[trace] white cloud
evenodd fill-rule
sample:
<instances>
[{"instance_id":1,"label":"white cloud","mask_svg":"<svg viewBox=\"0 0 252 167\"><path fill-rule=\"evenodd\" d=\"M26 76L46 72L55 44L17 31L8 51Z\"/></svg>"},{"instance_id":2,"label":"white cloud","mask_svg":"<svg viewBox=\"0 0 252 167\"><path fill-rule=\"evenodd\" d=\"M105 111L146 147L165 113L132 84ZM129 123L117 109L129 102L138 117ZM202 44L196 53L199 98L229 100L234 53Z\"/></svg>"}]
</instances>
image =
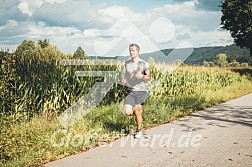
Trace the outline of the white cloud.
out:
<instances>
[{"instance_id":1,"label":"white cloud","mask_svg":"<svg viewBox=\"0 0 252 167\"><path fill-rule=\"evenodd\" d=\"M47 25L52 26L75 27L81 29L100 27L105 27L103 26L109 23L113 20L107 16L106 17L98 14L96 8L92 7L89 1L85 0L86 1L77 0L73 1L69 0L62 3L49 3L47 2L45 3L33 13L33 19L36 20L42 21L47 23Z\"/></svg>"},{"instance_id":2,"label":"white cloud","mask_svg":"<svg viewBox=\"0 0 252 167\"><path fill-rule=\"evenodd\" d=\"M74 36L82 33L81 32L81 31L75 28L71 27L58 27L56 26L50 27L39 24L38 25L31 27L30 28L28 33L27 34L29 37L34 38L57 38L70 36Z\"/></svg>"},{"instance_id":3,"label":"white cloud","mask_svg":"<svg viewBox=\"0 0 252 167\"><path fill-rule=\"evenodd\" d=\"M91 29L87 29L83 31L83 33L85 36L89 36L96 37L102 35L99 33L99 29L95 28Z\"/></svg>"},{"instance_id":4,"label":"white cloud","mask_svg":"<svg viewBox=\"0 0 252 167\"><path fill-rule=\"evenodd\" d=\"M26 19L27 15L21 12L18 7L19 3L19 1L17 0L7 0L9 1L5 0L7 1L2 1L0 4L0 25L4 25L5 24L10 20L22 21Z\"/></svg>"},{"instance_id":5,"label":"white cloud","mask_svg":"<svg viewBox=\"0 0 252 167\"><path fill-rule=\"evenodd\" d=\"M32 16L34 11L41 6L44 2L44 0L20 0L20 5L19 3L18 7L22 12L26 14L30 17Z\"/></svg>"},{"instance_id":6,"label":"white cloud","mask_svg":"<svg viewBox=\"0 0 252 167\"><path fill-rule=\"evenodd\" d=\"M46 3L55 4L53 3L58 3L58 4L66 2L68 0L20 0L20 5L19 3L18 7L22 12L26 14L30 17L31 17L36 10L37 9L41 7L42 5L42 4Z\"/></svg>"},{"instance_id":7,"label":"white cloud","mask_svg":"<svg viewBox=\"0 0 252 167\"><path fill-rule=\"evenodd\" d=\"M7 17L0 16L2 25L0 28L0 45L8 46L12 43L14 48L21 40L29 38L36 40L40 38L47 38L65 52L72 53L80 45L89 54L104 54L110 51L112 46L116 46L120 42L122 37L126 37L131 42L139 43L142 47L141 51L146 52L179 46L179 44L189 42L193 46L224 45L231 42L231 38L229 33L225 31L218 31L221 14L220 11L210 11L198 10L194 1L175 4L170 4L146 10L145 13L136 13L127 7L118 5L112 6L108 6L104 4L97 7L92 6L88 0L83 1L79 0L20 0L19 4L16 0L11 0L12 4L16 5L15 8L6 4L13 14L8 16L8 10L0 9ZM154 23L161 18L166 19L171 21L171 23L163 22L159 24ZM20 14L15 10L18 6L20 10L27 18L24 17L17 19ZM118 50L118 54L128 54L127 51Z\"/></svg>"},{"instance_id":8,"label":"white cloud","mask_svg":"<svg viewBox=\"0 0 252 167\"><path fill-rule=\"evenodd\" d=\"M172 5L168 4L162 7L151 9L147 12L152 16L152 18L163 16L163 17L167 17L176 25L185 25L185 26L195 30L195 31L200 30L210 31L217 27L218 26L220 21L220 12L197 10L193 1L189 1L191 2L187 2L179 4Z\"/></svg>"},{"instance_id":9,"label":"white cloud","mask_svg":"<svg viewBox=\"0 0 252 167\"><path fill-rule=\"evenodd\" d=\"M68 0L45 0L45 2L48 2L53 4L54 3L63 3L67 1Z\"/></svg>"},{"instance_id":10,"label":"white cloud","mask_svg":"<svg viewBox=\"0 0 252 167\"><path fill-rule=\"evenodd\" d=\"M14 20L10 20L4 25L0 26L0 28L1 38L5 37L9 37L22 35L22 36L26 34L28 30L28 27L31 25L28 23L21 22L17 22Z\"/></svg>"},{"instance_id":11,"label":"white cloud","mask_svg":"<svg viewBox=\"0 0 252 167\"><path fill-rule=\"evenodd\" d=\"M7 24L5 26L1 26L1 29L10 29L18 25L18 23L14 20L9 20Z\"/></svg>"},{"instance_id":12,"label":"white cloud","mask_svg":"<svg viewBox=\"0 0 252 167\"><path fill-rule=\"evenodd\" d=\"M29 16L32 16L32 13L29 9L29 5L27 1L24 1L20 3L18 7L21 11Z\"/></svg>"},{"instance_id":13,"label":"white cloud","mask_svg":"<svg viewBox=\"0 0 252 167\"><path fill-rule=\"evenodd\" d=\"M118 19L126 15L126 13L130 12L130 10L128 8L120 6L112 6L110 7L109 7L105 9L101 9L97 12L101 15L108 16L110 16Z\"/></svg>"},{"instance_id":14,"label":"white cloud","mask_svg":"<svg viewBox=\"0 0 252 167\"><path fill-rule=\"evenodd\" d=\"M139 38L134 31L134 26L148 37L148 39L156 39L152 42L158 47L149 47L142 49L148 51L149 49L164 48L178 47L181 43L188 42L192 44L192 46L203 46L210 45L211 41L216 40L223 38L227 38L227 41L219 42L218 45L224 45L228 42L229 45L231 37L228 32L222 31L216 31L219 27L220 12L198 10L195 8L195 4L192 0L191 2L187 2L173 5L168 4L162 7L155 8L147 10L145 14L134 13L126 8L124 9L118 6L113 6L113 12L118 8L125 11L120 13L124 13L124 17L132 22L131 27L130 24L117 23L117 26L113 25L113 30L105 31L101 29L96 29L95 32L96 35L101 34L108 34L117 39L126 35L131 34L131 38ZM99 45L104 47L99 47L99 52L102 53L101 49L104 51L115 44L111 43L111 45L109 45L111 39L106 39L98 41ZM162 18L171 20L171 24L165 24L157 26L152 26L155 22ZM112 8L110 7L102 11L110 11ZM174 30L172 25L176 28ZM111 40L114 42L117 40ZM172 38L174 36L177 38Z\"/></svg>"}]
</instances>

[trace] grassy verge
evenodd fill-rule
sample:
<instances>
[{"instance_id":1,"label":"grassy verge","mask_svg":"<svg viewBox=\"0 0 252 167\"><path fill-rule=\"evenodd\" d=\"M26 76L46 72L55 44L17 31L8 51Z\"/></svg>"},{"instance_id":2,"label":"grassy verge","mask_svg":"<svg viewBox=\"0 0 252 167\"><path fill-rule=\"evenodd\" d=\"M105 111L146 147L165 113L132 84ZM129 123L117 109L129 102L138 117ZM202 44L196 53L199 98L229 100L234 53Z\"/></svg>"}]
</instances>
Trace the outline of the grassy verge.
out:
<instances>
[{"instance_id":1,"label":"grassy verge","mask_svg":"<svg viewBox=\"0 0 252 167\"><path fill-rule=\"evenodd\" d=\"M121 111L121 104L111 104L113 105L104 106L97 108L88 114L75 124L67 129L64 129L59 123L58 119L47 115L38 115L28 122L24 122L1 127L1 142L0 140L1 159L0 166L24 166L41 164L49 161L58 159L71 154L75 154L82 151L85 151L93 147L101 144L108 143L120 137L121 129L125 129L126 135L134 125L134 119L128 119ZM203 92L195 94L179 96L168 96L161 99L148 99L144 107L143 117L144 121L143 127L146 128L160 124L169 122L173 120L191 113L219 103L245 95L252 92L252 82L247 80L238 84L234 84L215 90L204 90Z\"/></svg>"}]
</instances>

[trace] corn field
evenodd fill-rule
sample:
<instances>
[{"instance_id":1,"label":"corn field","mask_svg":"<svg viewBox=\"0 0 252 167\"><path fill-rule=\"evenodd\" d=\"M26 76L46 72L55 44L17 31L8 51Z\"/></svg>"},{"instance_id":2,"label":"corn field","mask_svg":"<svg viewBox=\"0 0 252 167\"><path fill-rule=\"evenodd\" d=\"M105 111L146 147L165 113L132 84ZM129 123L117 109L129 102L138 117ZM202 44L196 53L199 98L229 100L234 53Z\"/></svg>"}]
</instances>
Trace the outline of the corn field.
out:
<instances>
[{"instance_id":1,"label":"corn field","mask_svg":"<svg viewBox=\"0 0 252 167\"><path fill-rule=\"evenodd\" d=\"M175 70L169 73L169 68L174 69L168 66L170 65L153 65L152 73L154 80L154 84L150 83L150 87L153 87L150 92L153 98L162 98L166 96L189 96L193 94L199 94L206 90L217 90L230 85L234 84L239 83L247 79L246 77L241 77L238 73L234 73L228 70L222 68L214 67L208 68L210 67L196 67L190 66L176 67ZM167 71L166 73L163 73L164 70ZM165 68L168 68L168 70L165 70Z\"/></svg>"},{"instance_id":2,"label":"corn field","mask_svg":"<svg viewBox=\"0 0 252 167\"><path fill-rule=\"evenodd\" d=\"M0 97L1 101L1 114L4 118L8 118L7 122L15 122L29 119L35 114L44 114L57 115L75 103L78 99L82 97L90 91L93 85L97 82L109 82L109 79L100 77L86 76L79 77L75 75L75 71L119 71L118 75L110 74L108 78L112 78L118 82L113 84L113 86L101 103L103 105L120 102L124 97L125 92L127 88L119 84L123 74L123 62L119 62L111 60L104 61L100 60L79 60L80 64L84 62L84 65L68 65L59 62L70 60L66 56L58 52L46 50L47 57L41 52L28 54L10 55L6 54L1 56L1 82L0 86L1 92ZM216 90L229 85L238 83L246 79L238 74L221 68L199 67L173 67L173 65L157 64L151 64L150 67L153 79L149 83L149 89L150 99L162 98L169 96L189 96L196 93L200 94L202 91L207 89Z\"/></svg>"}]
</instances>

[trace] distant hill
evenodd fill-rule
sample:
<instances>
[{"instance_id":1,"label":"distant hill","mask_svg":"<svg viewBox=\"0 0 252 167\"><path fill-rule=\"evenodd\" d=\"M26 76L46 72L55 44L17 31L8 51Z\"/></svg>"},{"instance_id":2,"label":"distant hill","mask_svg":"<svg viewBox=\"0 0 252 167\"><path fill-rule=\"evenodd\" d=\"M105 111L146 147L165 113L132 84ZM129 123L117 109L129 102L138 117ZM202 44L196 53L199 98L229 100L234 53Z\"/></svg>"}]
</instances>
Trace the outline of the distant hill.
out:
<instances>
[{"instance_id":1,"label":"distant hill","mask_svg":"<svg viewBox=\"0 0 252 167\"><path fill-rule=\"evenodd\" d=\"M216 63L217 60L216 55L223 53L227 55L227 60L228 62L232 62L234 60L241 63L250 63L248 64L252 65L252 58L250 55L249 49L244 49L246 48L241 49L241 48L235 45L228 45L230 46L225 46L207 47L195 48L193 53L192 54L185 62L187 64L203 64L203 61L212 61Z\"/></svg>"},{"instance_id":2,"label":"distant hill","mask_svg":"<svg viewBox=\"0 0 252 167\"><path fill-rule=\"evenodd\" d=\"M192 53L189 57L187 56L183 56L187 51L188 53L188 49L177 49L174 53L174 49L166 49L154 52L140 54L141 58L147 61L154 58L155 62L163 62L165 59L165 62L172 62L177 60L181 60L185 62L183 63L194 65L202 65L204 60L207 61L211 61L215 63L217 62L216 54L217 55L223 53L227 55L227 61L231 63L234 59L235 60L240 63L247 63L252 66L252 57L250 56L249 49L245 49L245 48L242 49L234 44L232 45L224 46L206 47L194 48ZM96 57L99 59L114 59L121 60L121 61L129 59L129 57L127 56L116 56L114 57ZM92 55L90 58L93 59Z\"/></svg>"},{"instance_id":3,"label":"distant hill","mask_svg":"<svg viewBox=\"0 0 252 167\"><path fill-rule=\"evenodd\" d=\"M207 61L211 61L217 64L217 60L216 55L223 53L227 55L227 60L228 62L232 62L234 60L241 63L248 63L252 66L252 58L249 53L249 49L242 49L239 47L235 45L230 45L228 46L222 46L208 47L194 48L192 54L188 57L183 58L183 56L179 57L179 54L183 54L186 52L188 52L187 49L179 49L171 56L173 49L167 49L161 50L164 54L169 56L169 60L171 57L175 56L177 57L173 59L175 60L178 59L183 60L185 64L198 65L202 65L204 60ZM140 55L143 59L147 60L151 57L158 61L160 60L160 52L154 52L152 53L147 53ZM167 61L170 62L170 60Z\"/></svg>"}]
</instances>

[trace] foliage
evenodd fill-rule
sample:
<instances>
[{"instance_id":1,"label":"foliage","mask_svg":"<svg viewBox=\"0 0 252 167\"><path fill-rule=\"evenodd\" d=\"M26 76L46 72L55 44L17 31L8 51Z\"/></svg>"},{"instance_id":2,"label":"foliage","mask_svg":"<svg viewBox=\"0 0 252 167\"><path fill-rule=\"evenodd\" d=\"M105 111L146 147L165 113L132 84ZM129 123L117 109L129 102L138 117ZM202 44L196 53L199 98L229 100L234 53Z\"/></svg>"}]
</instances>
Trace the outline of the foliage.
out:
<instances>
[{"instance_id":1,"label":"foliage","mask_svg":"<svg viewBox=\"0 0 252 167\"><path fill-rule=\"evenodd\" d=\"M249 67L248 63L241 63L241 67L247 67L245 68Z\"/></svg>"},{"instance_id":2,"label":"foliage","mask_svg":"<svg viewBox=\"0 0 252 167\"><path fill-rule=\"evenodd\" d=\"M0 127L0 154L1 158L0 162L0 166L25 166L34 164L38 164L54 159L60 155L71 154L83 150L82 146L75 147L70 144L62 147L53 147L51 141L52 133L61 128L58 120L58 115L64 111L78 100L89 92L95 82L100 81L101 77L77 77L74 72L79 71L121 71L123 67L123 63L110 60L84 60L87 65L79 66L74 65L68 66L63 64L61 60L72 60L69 56L62 53L56 47L44 40L37 43L33 41L23 41L18 47L14 54L6 52L0 52L0 104ZM144 118L146 123L143 127L148 127L153 125L170 121L176 118L213 104L212 101L206 104L206 98L209 92L214 92L222 90L232 86L232 93L237 88L241 92L246 90L246 93L252 89L251 83L246 76L242 76L229 70L215 67L212 68L184 66L179 68L171 73L169 73L169 69L174 69L174 67L163 64L157 64L153 62L150 67L154 80L149 82L150 95L146 104L147 108ZM126 88L118 84L114 84L110 91L107 93L100 106L88 114L81 120L70 127L74 134L81 134L85 135L91 129L96 129L101 128L103 134L118 134L121 127L129 131L133 120L128 121L120 111L120 103L125 95ZM88 136L85 139L85 147L89 148L93 145L100 141L110 141L115 139L109 137L97 139ZM110 74L112 79L119 80L122 76ZM223 101L223 99L218 99L217 102ZM104 82L109 82L109 80L104 79ZM155 109L159 106L160 110ZM69 136L65 134L65 138Z\"/></svg>"},{"instance_id":3,"label":"foliage","mask_svg":"<svg viewBox=\"0 0 252 167\"><path fill-rule=\"evenodd\" d=\"M244 75L252 77L252 68L250 67L240 67L238 68L231 68L231 71L239 73L240 75Z\"/></svg>"},{"instance_id":4,"label":"foliage","mask_svg":"<svg viewBox=\"0 0 252 167\"><path fill-rule=\"evenodd\" d=\"M79 46L76 50L73 55L73 59L74 58L87 59L87 55L86 57L84 50Z\"/></svg>"},{"instance_id":5,"label":"foliage","mask_svg":"<svg viewBox=\"0 0 252 167\"><path fill-rule=\"evenodd\" d=\"M235 60L234 60L230 63L228 64L232 67L240 67L240 63Z\"/></svg>"},{"instance_id":6,"label":"foliage","mask_svg":"<svg viewBox=\"0 0 252 167\"><path fill-rule=\"evenodd\" d=\"M39 39L38 44L41 48L45 48L50 46L49 40L47 39L43 39L45 40L40 40Z\"/></svg>"},{"instance_id":7,"label":"foliage","mask_svg":"<svg viewBox=\"0 0 252 167\"><path fill-rule=\"evenodd\" d=\"M37 44L33 41L24 40L18 47L14 54L5 54L1 55L1 67L3 68L1 77L3 78L1 84L5 84L2 86L1 97L5 100L0 100L4 102L1 106L1 112L11 116L13 122L24 119L27 119L34 114L39 112L44 103L50 95L48 93L54 88L52 88L60 74L60 67L61 66L57 67L58 59L67 57L55 47L49 44L44 45L41 48L41 44Z\"/></svg>"},{"instance_id":8,"label":"foliage","mask_svg":"<svg viewBox=\"0 0 252 167\"><path fill-rule=\"evenodd\" d=\"M174 71L170 75L169 73L165 74L161 74L160 71L162 71L166 68L170 68L166 65L158 64L153 70L152 77L160 82L156 83L149 82L150 85L152 98L161 98L164 96L189 96L193 94L199 94L205 90L210 90L208 89L214 90L221 89L224 87L229 86L234 83L242 82L242 80L246 78L242 78L237 74L233 73L229 70L223 69L216 67L181 67Z\"/></svg>"},{"instance_id":9,"label":"foliage","mask_svg":"<svg viewBox=\"0 0 252 167\"><path fill-rule=\"evenodd\" d=\"M52 146L51 140L53 134L62 128L60 125L56 116L49 117L51 108L46 109L45 113L35 116L29 121L23 121L17 124L16 122L9 125L2 123L1 128L0 154L1 158L0 165L5 166L24 166L36 164L41 164L50 160L54 160L67 155L76 153L80 151L88 149L102 142L108 143L118 137L122 127L128 133L134 123L133 119L126 119L120 110L120 104L118 103L105 106L100 106L89 113L74 125L66 129L66 133L62 133L55 138L57 143L63 142L63 145L58 147ZM227 70L219 68L189 67L183 67L179 68L171 74L162 72L165 65L156 64L151 67L154 79L159 82L159 86L150 83L152 91L144 107L144 112L143 116L144 122L143 128L171 121L177 118L212 105L238 96L241 92L246 93L251 92L252 88L252 84L246 78ZM73 145L79 141L73 141L76 135L82 136L83 140L80 144ZM55 105L54 101L49 101L47 105ZM58 88L59 93L65 96ZM231 97L227 96L231 93L233 93ZM57 112L57 109L53 111Z\"/></svg>"},{"instance_id":10,"label":"foliage","mask_svg":"<svg viewBox=\"0 0 252 167\"><path fill-rule=\"evenodd\" d=\"M207 67L211 67L210 66L209 62L204 60L203 62L203 66Z\"/></svg>"},{"instance_id":11,"label":"foliage","mask_svg":"<svg viewBox=\"0 0 252 167\"><path fill-rule=\"evenodd\" d=\"M215 66L214 62L210 61L208 62L210 66L210 67L214 67Z\"/></svg>"},{"instance_id":12,"label":"foliage","mask_svg":"<svg viewBox=\"0 0 252 167\"><path fill-rule=\"evenodd\" d=\"M221 18L221 22L222 28L223 28L230 31L235 43L239 46L241 47L245 47L250 49L250 56L252 56L252 34L251 36L252 30L252 1L250 0L225 0L221 5L223 14Z\"/></svg>"},{"instance_id":13,"label":"foliage","mask_svg":"<svg viewBox=\"0 0 252 167\"><path fill-rule=\"evenodd\" d=\"M216 56L217 57L217 61L219 66L224 67L227 65L227 60L226 62L227 56L226 54L221 54L221 53Z\"/></svg>"},{"instance_id":14,"label":"foliage","mask_svg":"<svg viewBox=\"0 0 252 167\"><path fill-rule=\"evenodd\" d=\"M229 62L235 60L240 63L247 63L250 65L252 65L252 59L249 54L249 50L245 48L240 48L234 44L233 45L225 46L205 47L198 48L194 48L194 50L192 54L186 59L184 63L192 65L202 65L204 60L210 62L210 61L216 64L217 64L216 58L216 54L217 55L221 53L228 55L227 60ZM162 51L166 54L167 54L172 50L167 49Z\"/></svg>"},{"instance_id":15,"label":"foliage","mask_svg":"<svg viewBox=\"0 0 252 167\"><path fill-rule=\"evenodd\" d=\"M5 53L1 55L1 79L0 86L1 92L0 96L1 100L1 108L0 113L4 113L6 116L8 115L9 122L20 122L31 118L34 114L41 113L49 113L49 115L56 115L70 106L79 98L86 94L94 84L98 78L92 77L77 77L74 73L78 70L83 71L95 71L99 70L104 71L112 71L116 69L113 64L109 66L91 64L95 62L90 62L90 65L81 66L64 66L59 63L63 60L69 59L69 57L50 44L46 44L41 47L41 40L37 44L33 41L28 41L24 40L18 47L14 54L9 54ZM108 101L113 102L112 98L117 99L120 94L120 90L118 94L114 94L113 92L109 92L105 99L102 101L102 105L108 103ZM118 85L114 85L114 90L121 89ZM46 43L49 41L43 40L42 43Z\"/></svg>"}]
</instances>

